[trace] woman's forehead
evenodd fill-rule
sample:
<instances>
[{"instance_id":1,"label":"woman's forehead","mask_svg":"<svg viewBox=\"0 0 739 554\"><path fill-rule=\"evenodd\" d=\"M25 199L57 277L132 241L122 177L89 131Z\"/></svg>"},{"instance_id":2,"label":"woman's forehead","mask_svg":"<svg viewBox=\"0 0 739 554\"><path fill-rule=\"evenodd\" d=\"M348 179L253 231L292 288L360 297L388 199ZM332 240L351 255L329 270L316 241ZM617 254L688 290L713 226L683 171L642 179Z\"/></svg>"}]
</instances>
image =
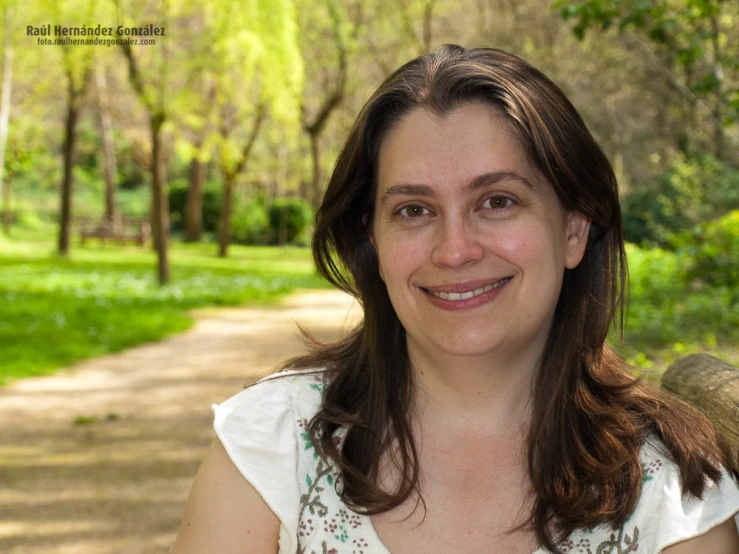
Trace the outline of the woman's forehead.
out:
<instances>
[{"instance_id":1,"label":"woman's forehead","mask_svg":"<svg viewBox=\"0 0 739 554\"><path fill-rule=\"evenodd\" d=\"M462 104L446 115L439 115L423 108L414 108L399 121L384 138L379 150L377 183L379 195L384 195L389 188L404 184L424 185L433 187L443 183L453 182L468 188L475 180L491 174L507 174L533 186L537 186L542 179L540 173L532 166L505 118L497 109L485 104Z\"/></svg>"}]
</instances>

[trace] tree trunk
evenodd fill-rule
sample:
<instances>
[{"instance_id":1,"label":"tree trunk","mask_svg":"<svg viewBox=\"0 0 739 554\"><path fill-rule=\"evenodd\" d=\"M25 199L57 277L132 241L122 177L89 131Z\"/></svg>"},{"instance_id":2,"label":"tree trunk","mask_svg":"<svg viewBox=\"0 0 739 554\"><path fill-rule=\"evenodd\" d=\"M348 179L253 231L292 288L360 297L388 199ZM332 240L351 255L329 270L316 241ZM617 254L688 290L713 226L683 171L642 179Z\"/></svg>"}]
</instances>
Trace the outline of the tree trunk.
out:
<instances>
[{"instance_id":1,"label":"tree trunk","mask_svg":"<svg viewBox=\"0 0 739 554\"><path fill-rule=\"evenodd\" d=\"M739 471L739 412L736 408L739 404L739 369L707 354L694 354L675 361L665 372L662 377L662 387L680 397L702 411L711 421L721 435L728 441L731 448L734 468Z\"/></svg>"},{"instance_id":2,"label":"tree trunk","mask_svg":"<svg viewBox=\"0 0 739 554\"><path fill-rule=\"evenodd\" d=\"M207 165L201 161L196 157L191 161L189 177L189 183L185 214L185 220L186 242L200 242L203 230L203 189L206 176ZM197 145L199 150L202 145Z\"/></svg>"},{"instance_id":3,"label":"tree trunk","mask_svg":"<svg viewBox=\"0 0 739 554\"><path fill-rule=\"evenodd\" d=\"M316 131L315 133L310 133L311 148L312 170L311 197L311 202L315 211L317 211L320 206L322 199L321 175L320 158L320 152L319 135Z\"/></svg>"},{"instance_id":4,"label":"tree trunk","mask_svg":"<svg viewBox=\"0 0 739 554\"><path fill-rule=\"evenodd\" d=\"M11 187L12 181L9 175L6 181L2 192L3 208L3 216L2 227L5 235L9 235L12 216L11 207Z\"/></svg>"},{"instance_id":5,"label":"tree trunk","mask_svg":"<svg viewBox=\"0 0 739 554\"><path fill-rule=\"evenodd\" d=\"M158 278L161 285L168 284L170 277L170 272L168 258L168 199L166 193L166 185L164 171L162 126L164 122L164 117L160 115L153 115L151 121L152 145L152 207L151 222L153 235L158 261Z\"/></svg>"},{"instance_id":6,"label":"tree trunk","mask_svg":"<svg viewBox=\"0 0 739 554\"><path fill-rule=\"evenodd\" d=\"M68 256L70 247L70 229L72 209L73 169L75 160L76 136L76 127L79 117L80 104L78 100L81 93L74 88L73 80L69 77L69 82L67 106L67 114L65 122L65 137L63 147L63 178L61 190L61 201L60 224L58 247L59 255Z\"/></svg>"},{"instance_id":7,"label":"tree trunk","mask_svg":"<svg viewBox=\"0 0 739 554\"><path fill-rule=\"evenodd\" d=\"M714 122L714 132L715 154L717 159L721 161L725 161L724 137L723 114L726 101L724 93L724 74L721 60L722 56L719 39L720 31L718 18L715 14L711 19L713 54L713 76L716 84L714 94L714 105L712 111Z\"/></svg>"},{"instance_id":8,"label":"tree trunk","mask_svg":"<svg viewBox=\"0 0 739 554\"><path fill-rule=\"evenodd\" d=\"M4 23L5 29L5 34L3 48L3 66L2 89L2 96L0 100L0 195L5 199L6 197L4 189L4 172L10 112L12 83L12 60L13 56L11 36L12 20L12 11L10 7L6 6ZM3 229L6 235L9 229L10 215L8 211L10 209L9 194L8 189L7 198L7 203L4 209L5 215L3 219ZM5 186L10 187L9 182Z\"/></svg>"},{"instance_id":9,"label":"tree trunk","mask_svg":"<svg viewBox=\"0 0 739 554\"><path fill-rule=\"evenodd\" d=\"M422 44L422 50L418 55L423 55L431 51L432 37L432 33L433 13L435 0L428 0L424 6L423 21Z\"/></svg>"},{"instance_id":10,"label":"tree trunk","mask_svg":"<svg viewBox=\"0 0 739 554\"><path fill-rule=\"evenodd\" d=\"M103 147L103 174L106 185L105 200L105 218L113 223L118 217L115 200L115 196L117 177L117 166L108 99L106 78L103 65L99 62L96 66L96 80L98 96L97 110Z\"/></svg>"},{"instance_id":11,"label":"tree trunk","mask_svg":"<svg viewBox=\"0 0 739 554\"><path fill-rule=\"evenodd\" d=\"M232 200L233 186L236 175L233 173L225 173L224 178L224 185L222 203L222 208L220 217L219 238L219 257L226 257L230 239L230 217Z\"/></svg>"}]
</instances>

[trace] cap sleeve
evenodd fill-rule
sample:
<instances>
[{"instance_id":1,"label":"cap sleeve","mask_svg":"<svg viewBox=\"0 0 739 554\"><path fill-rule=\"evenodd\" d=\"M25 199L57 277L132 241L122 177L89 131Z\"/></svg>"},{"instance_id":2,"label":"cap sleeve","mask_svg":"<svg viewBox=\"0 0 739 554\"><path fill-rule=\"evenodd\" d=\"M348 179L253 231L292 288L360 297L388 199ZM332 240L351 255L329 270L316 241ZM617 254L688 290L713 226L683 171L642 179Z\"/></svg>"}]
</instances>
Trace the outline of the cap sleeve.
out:
<instances>
[{"instance_id":1,"label":"cap sleeve","mask_svg":"<svg viewBox=\"0 0 739 554\"><path fill-rule=\"evenodd\" d=\"M663 549L679 542L699 536L733 517L739 531L739 489L735 479L722 467L722 479L716 483L709 483L701 500L689 494L683 495L677 468L671 462L666 462L664 470L654 483L645 483L645 488L655 487L651 498L646 529L655 533L653 538L654 552L661 553Z\"/></svg>"},{"instance_id":2,"label":"cap sleeve","mask_svg":"<svg viewBox=\"0 0 739 554\"><path fill-rule=\"evenodd\" d=\"M212 406L215 413L214 429L231 460L247 481L253 486L280 521L279 553L295 552L300 498L299 486L297 481L298 445L292 395L290 389L292 378L288 377L261 382L242 391L219 405Z\"/></svg>"}]
</instances>

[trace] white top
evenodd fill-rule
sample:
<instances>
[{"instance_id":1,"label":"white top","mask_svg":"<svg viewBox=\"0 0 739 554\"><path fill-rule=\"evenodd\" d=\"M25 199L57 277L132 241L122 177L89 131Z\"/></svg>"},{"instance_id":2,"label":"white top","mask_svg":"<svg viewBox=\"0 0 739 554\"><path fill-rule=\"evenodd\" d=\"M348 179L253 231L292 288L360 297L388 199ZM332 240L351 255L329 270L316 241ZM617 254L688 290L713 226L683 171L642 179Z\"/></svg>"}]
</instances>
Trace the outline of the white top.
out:
<instances>
[{"instance_id":1,"label":"white top","mask_svg":"<svg viewBox=\"0 0 739 554\"><path fill-rule=\"evenodd\" d=\"M390 554L375 532L370 517L355 513L344 504L335 490L337 474L335 467L318 456L306 434L306 425L319 408L323 389L323 373L285 372L264 379L213 408L215 412L214 428L228 455L247 481L255 488L280 521L279 554ZM652 443L642 448L643 488L636 510L622 528L614 530L607 526L576 530L562 546L564 554L607 552L657 554L669 545L700 535L734 516L739 530L739 486L726 471L721 482L708 487L702 501L690 496L682 497L677 467ZM547 550L541 548L532 554L545 554Z\"/></svg>"}]
</instances>

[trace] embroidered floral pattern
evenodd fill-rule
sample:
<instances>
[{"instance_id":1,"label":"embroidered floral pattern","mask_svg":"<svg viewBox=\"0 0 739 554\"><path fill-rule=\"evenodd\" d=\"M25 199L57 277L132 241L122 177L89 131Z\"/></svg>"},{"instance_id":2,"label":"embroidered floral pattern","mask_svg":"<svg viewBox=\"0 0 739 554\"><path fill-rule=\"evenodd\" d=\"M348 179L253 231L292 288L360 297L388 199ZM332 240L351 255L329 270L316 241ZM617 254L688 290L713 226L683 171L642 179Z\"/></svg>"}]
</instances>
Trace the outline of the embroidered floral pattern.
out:
<instances>
[{"instance_id":1,"label":"embroidered floral pattern","mask_svg":"<svg viewBox=\"0 0 739 554\"><path fill-rule=\"evenodd\" d=\"M578 542L573 542L572 538L565 540L560 546L562 550L567 554L593 554L589 538L580 538Z\"/></svg>"},{"instance_id":2,"label":"embroidered floral pattern","mask_svg":"<svg viewBox=\"0 0 739 554\"><path fill-rule=\"evenodd\" d=\"M632 535L628 535L623 526L611 533L608 539L599 543L594 551L589 537L579 537L576 539L571 538L563 542L560 546L565 554L627 554L631 552L636 552L638 548L639 530L638 525L633 528Z\"/></svg>"},{"instance_id":3,"label":"embroidered floral pattern","mask_svg":"<svg viewBox=\"0 0 739 554\"><path fill-rule=\"evenodd\" d=\"M357 536L352 532L360 528L363 521L361 516L342 507L329 516L329 505L343 506L334 488L336 481L335 468L330 462L319 455L310 439L307 419L300 419L296 422L302 431L300 435L303 440L304 451L312 450L315 464L305 476L304 481L306 488L301 496L300 503L298 541L298 554L348 554L351 547L351 554L364 554L369 544L365 537ZM320 552L315 550L307 551L307 546L317 531L321 531ZM318 376L308 387L322 395L324 384ZM335 444L339 445L341 437L336 435L333 439ZM338 550L343 544L347 549Z\"/></svg>"},{"instance_id":4,"label":"embroidered floral pattern","mask_svg":"<svg viewBox=\"0 0 739 554\"><path fill-rule=\"evenodd\" d=\"M641 465L643 477L643 484L653 479L653 476L662 469L663 463L660 458L653 461L647 466L643 462Z\"/></svg>"},{"instance_id":5,"label":"embroidered floral pattern","mask_svg":"<svg viewBox=\"0 0 739 554\"><path fill-rule=\"evenodd\" d=\"M622 526L618 531L618 535L611 534L610 539L601 543L596 550L596 554L625 554L636 551L638 547L639 531L639 527L634 527L632 537L626 534Z\"/></svg>"},{"instance_id":6,"label":"embroidered floral pattern","mask_svg":"<svg viewBox=\"0 0 739 554\"><path fill-rule=\"evenodd\" d=\"M626 554L637 551L639 546L639 537L640 531L638 526L634 526L630 536L623 526L612 532L607 540L600 542L594 550L591 545L591 540L587 537L579 537L576 543L573 537L563 542L561 546L563 551L567 554ZM643 485L654 479L655 475L663 469L664 465L661 459L657 458L648 464L642 462L641 466L643 475L642 482ZM627 519L627 525L634 514ZM594 530L590 530L591 535Z\"/></svg>"}]
</instances>

